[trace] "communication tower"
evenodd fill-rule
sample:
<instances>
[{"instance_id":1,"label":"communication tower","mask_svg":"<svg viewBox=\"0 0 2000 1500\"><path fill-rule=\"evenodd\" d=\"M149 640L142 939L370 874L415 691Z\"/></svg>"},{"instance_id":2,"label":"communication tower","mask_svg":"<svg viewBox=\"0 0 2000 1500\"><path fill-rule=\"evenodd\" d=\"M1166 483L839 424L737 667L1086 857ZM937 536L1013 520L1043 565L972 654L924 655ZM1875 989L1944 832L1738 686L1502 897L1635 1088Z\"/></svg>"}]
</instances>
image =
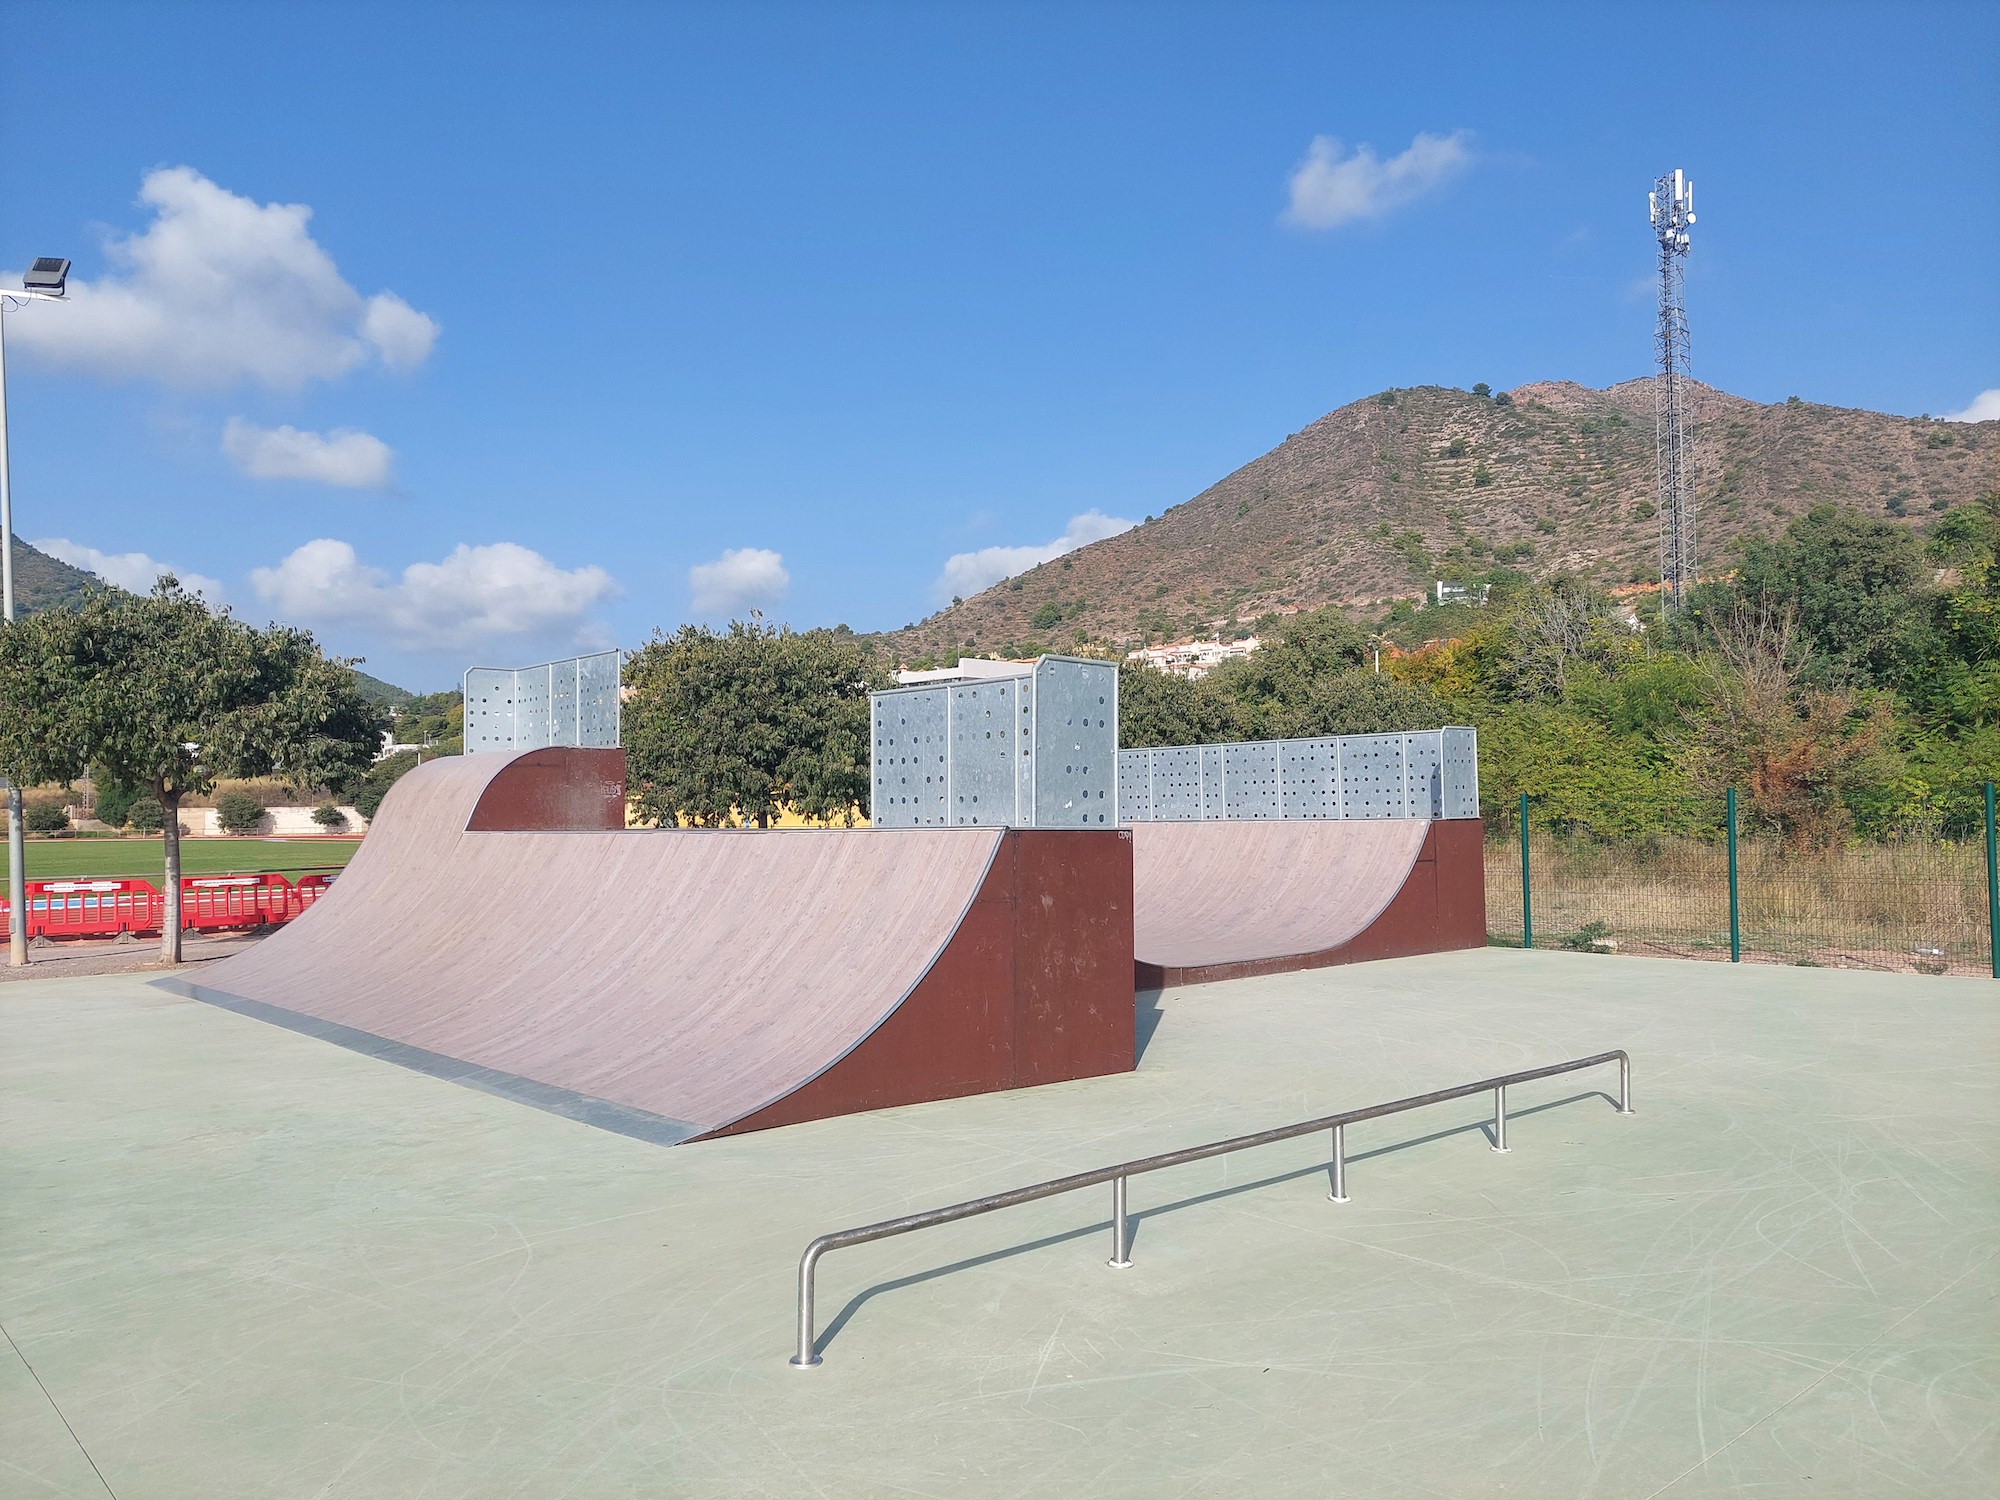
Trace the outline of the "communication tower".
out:
<instances>
[{"instance_id":1,"label":"communication tower","mask_svg":"<svg viewBox=\"0 0 2000 1500\"><path fill-rule=\"evenodd\" d=\"M1659 295L1656 329L1656 463L1661 542L1662 607L1669 612L1680 609L1696 582L1696 519L1690 403L1692 399L1688 326L1684 292L1684 262L1690 247L1689 227L1693 225L1692 182L1679 169L1658 178L1649 198L1649 215L1658 245Z\"/></svg>"}]
</instances>

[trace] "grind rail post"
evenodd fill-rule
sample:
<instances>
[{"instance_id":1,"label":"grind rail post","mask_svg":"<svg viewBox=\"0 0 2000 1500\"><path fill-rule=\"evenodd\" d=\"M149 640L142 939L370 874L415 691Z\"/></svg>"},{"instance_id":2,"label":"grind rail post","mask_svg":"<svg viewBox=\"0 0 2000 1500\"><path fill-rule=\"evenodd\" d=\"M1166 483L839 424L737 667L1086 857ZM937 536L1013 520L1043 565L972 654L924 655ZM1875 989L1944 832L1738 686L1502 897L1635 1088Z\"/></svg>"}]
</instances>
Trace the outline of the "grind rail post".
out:
<instances>
[{"instance_id":1,"label":"grind rail post","mask_svg":"<svg viewBox=\"0 0 2000 1500\"><path fill-rule=\"evenodd\" d=\"M797 1349L789 1362L797 1369L819 1366L814 1308L815 1274L819 1260L831 1251L909 1233L1105 1183L1113 1185L1111 1267L1123 1269L1132 1265L1127 1183L1133 1176L1328 1130L1332 1131L1332 1202L1346 1202L1344 1133L1346 1125L1483 1093L1494 1094L1493 1151L1506 1151L1506 1087L1616 1062L1619 1068L1619 1114L1632 1115L1630 1057L1623 1049L1616 1049L1582 1058L1457 1086L1071 1175L939 1208L815 1237L804 1250L799 1267Z\"/></svg>"}]
</instances>

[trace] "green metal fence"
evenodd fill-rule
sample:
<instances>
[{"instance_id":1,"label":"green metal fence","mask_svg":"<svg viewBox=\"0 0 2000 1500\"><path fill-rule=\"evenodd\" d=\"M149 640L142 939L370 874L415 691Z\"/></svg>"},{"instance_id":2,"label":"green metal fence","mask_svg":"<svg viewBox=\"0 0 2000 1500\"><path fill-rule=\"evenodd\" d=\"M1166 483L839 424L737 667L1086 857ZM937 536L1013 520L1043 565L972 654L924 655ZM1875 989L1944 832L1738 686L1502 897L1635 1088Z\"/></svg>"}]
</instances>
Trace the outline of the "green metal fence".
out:
<instances>
[{"instance_id":1,"label":"green metal fence","mask_svg":"<svg viewBox=\"0 0 2000 1500\"><path fill-rule=\"evenodd\" d=\"M1516 829L1490 837L1486 847L1488 930L1493 943L1706 960L2000 976L2000 885L1990 788L1984 841L1915 840L1811 852L1790 851L1766 840L1738 838L1735 794L1727 798L1725 837L1718 841L1665 836L1610 843L1539 829L1525 797Z\"/></svg>"}]
</instances>

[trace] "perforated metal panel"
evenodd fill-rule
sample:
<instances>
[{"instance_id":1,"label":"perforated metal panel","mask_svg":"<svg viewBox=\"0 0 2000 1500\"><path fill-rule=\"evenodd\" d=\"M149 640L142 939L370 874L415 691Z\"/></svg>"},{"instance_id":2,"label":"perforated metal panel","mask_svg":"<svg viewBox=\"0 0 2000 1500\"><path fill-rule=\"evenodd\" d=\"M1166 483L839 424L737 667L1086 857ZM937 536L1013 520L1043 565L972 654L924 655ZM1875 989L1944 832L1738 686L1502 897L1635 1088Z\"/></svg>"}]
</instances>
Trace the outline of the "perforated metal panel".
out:
<instances>
[{"instance_id":1,"label":"perforated metal panel","mask_svg":"<svg viewBox=\"0 0 2000 1500\"><path fill-rule=\"evenodd\" d=\"M620 744L621 716L619 689L621 654L614 651L515 669L471 668L464 674L466 753L514 752L551 746L614 748Z\"/></svg>"},{"instance_id":2,"label":"perforated metal panel","mask_svg":"<svg viewBox=\"0 0 2000 1500\"><path fill-rule=\"evenodd\" d=\"M1279 770L1278 741L1266 741L1223 745L1224 815L1228 819L1247 820L1277 819L1283 813Z\"/></svg>"},{"instance_id":3,"label":"perforated metal panel","mask_svg":"<svg viewBox=\"0 0 2000 1500\"><path fill-rule=\"evenodd\" d=\"M1420 818L1440 817L1441 795L1441 751L1438 734L1405 734L1409 804L1406 816Z\"/></svg>"},{"instance_id":4,"label":"perforated metal panel","mask_svg":"<svg viewBox=\"0 0 2000 1500\"><path fill-rule=\"evenodd\" d=\"M1393 818L1409 816L1403 734L1344 737L1341 744L1341 798L1346 817L1353 818Z\"/></svg>"},{"instance_id":5,"label":"perforated metal panel","mask_svg":"<svg viewBox=\"0 0 2000 1500\"><path fill-rule=\"evenodd\" d=\"M1441 731L1440 816L1448 818L1473 818L1479 816L1479 796L1477 738L1476 730L1469 728L1447 728Z\"/></svg>"},{"instance_id":6,"label":"perforated metal panel","mask_svg":"<svg viewBox=\"0 0 2000 1500\"><path fill-rule=\"evenodd\" d=\"M1034 797L1031 827L1113 826L1116 822L1117 667L1110 662L1047 657L1038 660L1033 680Z\"/></svg>"},{"instance_id":7,"label":"perforated metal panel","mask_svg":"<svg viewBox=\"0 0 2000 1500\"><path fill-rule=\"evenodd\" d=\"M1046 657L1012 677L963 678L871 694L872 820L878 826L1112 826L1117 818L1116 667L1108 662Z\"/></svg>"},{"instance_id":8,"label":"perforated metal panel","mask_svg":"<svg viewBox=\"0 0 2000 1500\"><path fill-rule=\"evenodd\" d=\"M944 826L948 819L948 691L940 686L871 694L871 820L876 826L895 827Z\"/></svg>"},{"instance_id":9,"label":"perforated metal panel","mask_svg":"<svg viewBox=\"0 0 2000 1500\"><path fill-rule=\"evenodd\" d=\"M464 680L465 720L464 745L465 753L511 752L514 748L514 669L491 669L475 668L467 671Z\"/></svg>"},{"instance_id":10,"label":"perforated metal panel","mask_svg":"<svg viewBox=\"0 0 2000 1500\"><path fill-rule=\"evenodd\" d=\"M551 683L555 668L552 663L541 667L518 670L515 674L515 729L517 749L543 748L551 744Z\"/></svg>"},{"instance_id":11,"label":"perforated metal panel","mask_svg":"<svg viewBox=\"0 0 2000 1500\"><path fill-rule=\"evenodd\" d=\"M1188 821L1205 819L1432 818L1478 817L1477 734L1468 728L1450 728L1436 731L1133 750L1120 752L1121 821Z\"/></svg>"},{"instance_id":12,"label":"perforated metal panel","mask_svg":"<svg viewBox=\"0 0 2000 1500\"><path fill-rule=\"evenodd\" d=\"M965 826L1018 826L1017 744L1019 737L1018 706L1029 679L986 679L948 686L950 730L949 786L951 823Z\"/></svg>"},{"instance_id":13,"label":"perforated metal panel","mask_svg":"<svg viewBox=\"0 0 2000 1500\"><path fill-rule=\"evenodd\" d=\"M1290 819L1322 819L1338 817L1338 740L1332 736L1276 742L1279 752L1282 789L1282 817Z\"/></svg>"},{"instance_id":14,"label":"perforated metal panel","mask_svg":"<svg viewBox=\"0 0 2000 1500\"><path fill-rule=\"evenodd\" d=\"M1149 773L1152 783L1154 818L1162 820L1196 820L1203 816L1203 796L1202 752L1200 747L1181 747L1141 753L1150 759ZM1125 769L1121 763L1121 794Z\"/></svg>"},{"instance_id":15,"label":"perforated metal panel","mask_svg":"<svg viewBox=\"0 0 2000 1500\"><path fill-rule=\"evenodd\" d=\"M1145 751L1120 750L1117 755L1118 775L1118 800L1122 821L1153 821L1152 761ZM1139 818L1124 818L1123 809L1128 806L1143 809Z\"/></svg>"}]
</instances>

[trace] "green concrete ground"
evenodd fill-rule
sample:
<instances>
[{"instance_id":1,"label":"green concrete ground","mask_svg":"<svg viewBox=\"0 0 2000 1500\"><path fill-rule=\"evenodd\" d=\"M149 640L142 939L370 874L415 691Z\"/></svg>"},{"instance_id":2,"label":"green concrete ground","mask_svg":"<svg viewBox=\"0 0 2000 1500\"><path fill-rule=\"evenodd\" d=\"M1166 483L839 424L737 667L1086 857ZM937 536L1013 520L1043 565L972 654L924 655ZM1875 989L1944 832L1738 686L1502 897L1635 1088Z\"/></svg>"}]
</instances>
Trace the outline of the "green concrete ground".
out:
<instances>
[{"instance_id":1,"label":"green concrete ground","mask_svg":"<svg viewBox=\"0 0 2000 1500\"><path fill-rule=\"evenodd\" d=\"M117 978L41 981L0 990L0 1323L0 1492L16 1497L987 1496L1986 1496L1998 1471L2000 985L1970 981L1487 950L1167 992L1138 1074L851 1118L670 1150L603 1133ZM1349 1205L1328 1204L1322 1144L1304 1140L1135 1182L1135 1267L1107 1269L1106 1203L1096 1191L829 1256L822 1269L823 1368L789 1368L796 1255L814 1233L1152 1151L1620 1045L1634 1054L1637 1116L1622 1119L1594 1089L1612 1073L1517 1089L1509 1156L1488 1152L1473 1100L1353 1129Z\"/></svg>"}]
</instances>

